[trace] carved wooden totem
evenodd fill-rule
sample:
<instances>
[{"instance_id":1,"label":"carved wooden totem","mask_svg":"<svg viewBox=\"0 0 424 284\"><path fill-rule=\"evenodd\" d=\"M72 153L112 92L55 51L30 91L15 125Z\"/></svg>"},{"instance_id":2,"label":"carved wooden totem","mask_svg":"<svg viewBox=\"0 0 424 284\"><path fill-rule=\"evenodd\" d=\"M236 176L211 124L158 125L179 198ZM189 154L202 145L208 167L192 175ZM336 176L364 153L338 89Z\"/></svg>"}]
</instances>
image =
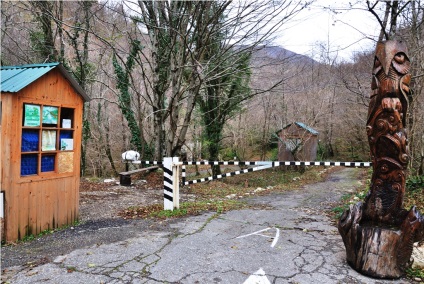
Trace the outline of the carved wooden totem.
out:
<instances>
[{"instance_id":1,"label":"carved wooden totem","mask_svg":"<svg viewBox=\"0 0 424 284\"><path fill-rule=\"evenodd\" d=\"M405 42L391 40L384 42L378 42L376 49L373 70L372 88L366 129L368 137L373 168L370 190L364 202L360 202L346 210L339 221L338 228L345 244L348 263L356 270L364 274L379 278L397 278L403 275L409 266L414 242L422 240L424 235L424 220L413 206L409 212L402 208L406 177L406 171L408 160L407 136L405 126L408 103L409 85L411 77L409 72L410 63Z\"/></svg>"}]
</instances>

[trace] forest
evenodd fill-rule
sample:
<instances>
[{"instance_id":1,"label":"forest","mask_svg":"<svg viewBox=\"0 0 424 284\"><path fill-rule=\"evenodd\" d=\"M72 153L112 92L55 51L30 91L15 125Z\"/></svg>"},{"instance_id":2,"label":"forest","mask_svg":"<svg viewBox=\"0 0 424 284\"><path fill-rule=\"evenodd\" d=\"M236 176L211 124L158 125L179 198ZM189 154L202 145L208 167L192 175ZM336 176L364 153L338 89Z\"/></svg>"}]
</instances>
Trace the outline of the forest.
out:
<instances>
[{"instance_id":1,"label":"forest","mask_svg":"<svg viewBox=\"0 0 424 284\"><path fill-rule=\"evenodd\" d=\"M278 150L276 132L293 122L301 122L319 132L317 160L348 161L369 161L369 146L365 129L371 85L374 50L352 53L352 61L346 62L330 52L330 43L318 44L313 58L287 50L275 44L275 34L290 24L294 17L314 5L314 1L279 0L275 1L139 1L131 0L69 1L58 0L54 1L1 1L1 66L54 62L60 62L75 78L91 99L84 107L81 167L83 176L106 176L115 175L122 170L121 153L130 150L139 151L142 160L160 160L164 157L179 156L189 159L228 160L276 160ZM409 1L348 1L342 9L362 9L381 26L381 32L373 36L374 40L401 39L407 43L411 65L412 82L407 117L408 141L410 157L409 170L412 175L424 175L424 10L422 0Z\"/></svg>"}]
</instances>

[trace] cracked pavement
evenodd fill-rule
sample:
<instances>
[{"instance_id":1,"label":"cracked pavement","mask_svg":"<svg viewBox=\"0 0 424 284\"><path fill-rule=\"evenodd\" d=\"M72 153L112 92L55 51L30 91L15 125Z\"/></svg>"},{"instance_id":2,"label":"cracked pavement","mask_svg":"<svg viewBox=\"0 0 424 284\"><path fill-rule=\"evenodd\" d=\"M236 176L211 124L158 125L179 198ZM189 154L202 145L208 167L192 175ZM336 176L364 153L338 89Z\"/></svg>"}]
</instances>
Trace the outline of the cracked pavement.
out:
<instances>
[{"instance_id":1,"label":"cracked pavement","mask_svg":"<svg viewBox=\"0 0 424 284\"><path fill-rule=\"evenodd\" d=\"M56 257L52 262L21 270L7 280L10 283L166 283L317 283L410 283L408 279L390 280L371 279L356 272L346 263L344 246L340 235L328 216L323 215L322 211L330 209L331 203L341 198L344 194L354 191L359 185L356 176L358 169L345 168L331 174L327 181L308 185L302 189L266 196L251 198L248 202L270 205L273 209L267 210L237 210L221 214L211 213L186 218L170 224L167 230L146 229L139 232L137 236L108 244L93 245ZM114 230L126 230L125 226Z\"/></svg>"}]
</instances>

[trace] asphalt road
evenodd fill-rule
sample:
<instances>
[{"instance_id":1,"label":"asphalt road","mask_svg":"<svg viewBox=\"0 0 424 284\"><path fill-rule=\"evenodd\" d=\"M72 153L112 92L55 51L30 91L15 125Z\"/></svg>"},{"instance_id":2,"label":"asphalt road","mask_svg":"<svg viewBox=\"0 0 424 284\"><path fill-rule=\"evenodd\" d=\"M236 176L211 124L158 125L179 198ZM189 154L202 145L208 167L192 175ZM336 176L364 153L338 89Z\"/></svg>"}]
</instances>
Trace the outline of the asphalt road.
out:
<instances>
[{"instance_id":1,"label":"asphalt road","mask_svg":"<svg viewBox=\"0 0 424 284\"><path fill-rule=\"evenodd\" d=\"M151 224L138 227L128 223L118 226L98 227L97 233L116 236L123 235L120 240L88 245L70 252L55 256L53 260L33 267L23 266L11 266L7 268L10 274L6 281L10 283L196 283L242 283L246 284L291 283L410 283L406 278L394 281L371 279L356 272L345 262L345 250L342 240L330 218L323 213L331 207L331 203L341 198L344 194L354 191L359 185L357 178L358 169L346 168L331 174L327 181L308 185L302 189L273 195L251 198L249 202L268 205L269 210L238 210L220 214L210 213L178 220L159 226ZM84 234L83 228L75 228L73 234Z\"/></svg>"}]
</instances>

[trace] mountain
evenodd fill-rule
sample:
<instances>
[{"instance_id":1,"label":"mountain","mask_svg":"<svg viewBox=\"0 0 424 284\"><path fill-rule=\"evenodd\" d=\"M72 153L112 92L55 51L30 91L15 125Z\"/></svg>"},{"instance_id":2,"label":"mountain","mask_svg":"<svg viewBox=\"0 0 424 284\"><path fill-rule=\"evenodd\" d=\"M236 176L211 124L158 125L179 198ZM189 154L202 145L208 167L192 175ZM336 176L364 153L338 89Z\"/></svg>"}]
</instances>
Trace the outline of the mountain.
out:
<instances>
[{"instance_id":1,"label":"mountain","mask_svg":"<svg viewBox=\"0 0 424 284\"><path fill-rule=\"evenodd\" d=\"M264 59L282 61L287 61L293 63L299 63L306 64L304 63L313 64L319 64L318 62L307 56L295 53L295 52L288 50L280 46L259 46L253 54L253 60L259 60Z\"/></svg>"}]
</instances>

